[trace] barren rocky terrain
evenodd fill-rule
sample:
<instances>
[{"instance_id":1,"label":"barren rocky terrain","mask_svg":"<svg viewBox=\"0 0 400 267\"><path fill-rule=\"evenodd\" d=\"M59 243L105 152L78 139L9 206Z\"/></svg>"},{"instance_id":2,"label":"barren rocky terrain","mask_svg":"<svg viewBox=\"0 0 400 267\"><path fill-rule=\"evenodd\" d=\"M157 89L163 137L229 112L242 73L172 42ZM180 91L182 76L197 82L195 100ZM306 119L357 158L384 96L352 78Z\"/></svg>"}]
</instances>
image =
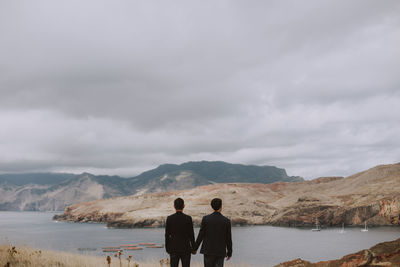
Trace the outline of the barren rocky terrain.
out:
<instances>
[{"instance_id":1,"label":"barren rocky terrain","mask_svg":"<svg viewBox=\"0 0 400 267\"><path fill-rule=\"evenodd\" d=\"M219 197L223 199L223 214L229 217L234 225L252 225L265 224L285 226L310 226L318 219L322 226L340 225L344 223L348 225L360 225L367 221L368 225L400 225L400 163L389 165L381 165L345 178L341 177L328 177L320 178L309 181L291 182L279 182L271 184L247 184L241 183L213 184L180 191L155 193L101 200L78 204L67 207L62 215L56 216L55 220L65 220L77 222L105 222L111 227L157 227L163 225L167 216L174 212L173 205L173 200L178 197L182 197L186 203L185 212L193 217L194 223L198 224L203 215L211 212L209 203L212 198Z\"/></svg>"},{"instance_id":2,"label":"barren rocky terrain","mask_svg":"<svg viewBox=\"0 0 400 267\"><path fill-rule=\"evenodd\" d=\"M296 259L291 261L285 262L275 266L276 267L346 267L369 266L400 266L400 239L398 239L393 241L380 243L374 246L369 249L362 250L358 252L351 254L345 256L340 259L336 260L324 261L313 263L300 259Z\"/></svg>"}]
</instances>

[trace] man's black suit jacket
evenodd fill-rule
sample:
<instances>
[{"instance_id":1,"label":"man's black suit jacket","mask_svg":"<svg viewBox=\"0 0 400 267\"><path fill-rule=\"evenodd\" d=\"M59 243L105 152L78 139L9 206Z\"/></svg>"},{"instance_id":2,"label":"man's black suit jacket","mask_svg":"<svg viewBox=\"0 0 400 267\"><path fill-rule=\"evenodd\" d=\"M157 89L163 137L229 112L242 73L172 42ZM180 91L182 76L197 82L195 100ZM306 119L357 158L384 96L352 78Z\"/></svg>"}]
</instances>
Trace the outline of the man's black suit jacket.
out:
<instances>
[{"instance_id":1,"label":"man's black suit jacket","mask_svg":"<svg viewBox=\"0 0 400 267\"><path fill-rule=\"evenodd\" d=\"M165 245L167 253L172 254L192 253L194 244L195 243L194 236L193 224L191 216L189 216L179 211L167 217L165 231Z\"/></svg>"},{"instance_id":2,"label":"man's black suit jacket","mask_svg":"<svg viewBox=\"0 0 400 267\"><path fill-rule=\"evenodd\" d=\"M225 256L232 257L232 246L231 227L231 223L229 219L224 216L219 212L215 212L203 217L200 230L195 244L195 250L197 250L201 242L203 242L200 253L207 255L211 255L225 257Z\"/></svg>"}]
</instances>

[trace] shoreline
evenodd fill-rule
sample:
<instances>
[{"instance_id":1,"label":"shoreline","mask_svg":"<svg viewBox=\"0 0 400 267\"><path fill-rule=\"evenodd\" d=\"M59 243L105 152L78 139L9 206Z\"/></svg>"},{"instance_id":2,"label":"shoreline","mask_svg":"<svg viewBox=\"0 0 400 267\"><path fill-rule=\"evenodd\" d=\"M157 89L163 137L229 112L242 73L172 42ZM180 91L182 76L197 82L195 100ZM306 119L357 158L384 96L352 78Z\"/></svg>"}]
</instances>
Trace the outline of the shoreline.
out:
<instances>
[{"instance_id":1,"label":"shoreline","mask_svg":"<svg viewBox=\"0 0 400 267\"><path fill-rule=\"evenodd\" d=\"M169 259L165 258L154 259L145 261L137 261L134 256L124 252L120 255L112 253L109 254L110 258L110 264L108 265L106 256L99 256L85 255L77 253L51 250L43 250L25 246L16 246L9 244L0 244L0 266L21 266L44 267L50 267L54 266L65 267L96 267L100 266L121 267L153 267L158 266L165 267L169 267ZM247 264L226 262L224 266L231 267L252 267L252 265ZM200 261L192 261L191 267L202 267L204 264Z\"/></svg>"},{"instance_id":2,"label":"shoreline","mask_svg":"<svg viewBox=\"0 0 400 267\"><path fill-rule=\"evenodd\" d=\"M151 218L145 219L137 222L117 221L90 220L84 218L76 219L69 219L64 217L66 216L64 213L59 215L54 215L52 218L53 221L61 222L76 223L99 224L104 224L108 228L124 229L147 228L164 228L165 226L164 220L159 220ZM236 222L231 220L233 228L234 227L265 226L282 227L288 228L309 229L315 227L315 224L305 223L258 223L242 222L244 221ZM396 224L368 224L368 228L385 227L400 227L400 225ZM336 224L331 224L327 225L323 224L320 225L322 229L337 228L342 227L341 223ZM344 226L347 228L351 228L364 227L364 223L360 224L350 224ZM200 227L200 223L198 220L194 220L193 223L194 227Z\"/></svg>"},{"instance_id":3,"label":"shoreline","mask_svg":"<svg viewBox=\"0 0 400 267\"><path fill-rule=\"evenodd\" d=\"M112 257L113 253L110 254L110 264L108 265L106 256L94 256L68 252L62 252L51 250L39 250L31 247L23 246L14 246L10 244L0 244L0 266L40 266L44 267L55 266L86 266L90 267L105 266L116 267L120 266L145 267L163 266L168 267L167 258L163 258L140 262L135 260L135 258L124 251L116 254ZM395 240L379 243L368 249L366 249L346 255L339 259L322 261L314 263L298 258L274 265L274 267L312 267L335 266L400 266L400 238ZM238 263L225 262L225 266L230 267L250 267L251 265L244 263ZM196 261L192 261L192 267L201 267L203 263Z\"/></svg>"},{"instance_id":4,"label":"shoreline","mask_svg":"<svg viewBox=\"0 0 400 267\"><path fill-rule=\"evenodd\" d=\"M153 228L155 229L164 228L164 225L158 226L132 227L128 225L127 227L123 227L107 226L107 222L93 221L78 221L63 219L56 217L58 215L63 215L63 211L20 211L4 210L0 210L0 212L9 213L28 213L47 214L51 214L56 213L52 218L51 216L51 221L56 222L68 223L85 224L97 224L104 225L108 228L119 229L140 229ZM233 222L232 227L249 227L266 226L287 228L300 229L311 229L316 226L313 224L295 225L289 224L291 225L285 224L268 224L270 223L262 224L240 223L234 224ZM368 224L368 228L390 227L395 228L399 228L400 224ZM340 224L333 224L331 225L321 225L322 229L329 229L340 228L343 226ZM355 225L345 225L345 228L350 228L352 229L360 227L364 227L364 224L359 224ZM199 223L193 226L197 228L201 226Z\"/></svg>"}]
</instances>

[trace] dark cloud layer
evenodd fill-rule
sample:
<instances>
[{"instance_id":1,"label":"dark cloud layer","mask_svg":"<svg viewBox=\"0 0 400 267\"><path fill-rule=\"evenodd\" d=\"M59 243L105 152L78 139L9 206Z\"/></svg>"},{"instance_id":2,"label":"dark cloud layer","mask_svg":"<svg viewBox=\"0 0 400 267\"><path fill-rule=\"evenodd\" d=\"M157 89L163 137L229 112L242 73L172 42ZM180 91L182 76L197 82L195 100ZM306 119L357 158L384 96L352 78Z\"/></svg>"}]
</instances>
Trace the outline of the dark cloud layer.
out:
<instances>
[{"instance_id":1,"label":"dark cloud layer","mask_svg":"<svg viewBox=\"0 0 400 267\"><path fill-rule=\"evenodd\" d=\"M299 175L311 178L323 175L347 175L374 165L400 161L400 118L400 49L400 5L398 1L309 1L305 2L281 1L255 1L251 3L240 1L163 2L159 1L26 1L0 1L0 172L39 171L91 171L95 173L131 175L166 162L177 163L189 160L222 160L241 163L274 165L286 168L291 175Z\"/></svg>"}]
</instances>

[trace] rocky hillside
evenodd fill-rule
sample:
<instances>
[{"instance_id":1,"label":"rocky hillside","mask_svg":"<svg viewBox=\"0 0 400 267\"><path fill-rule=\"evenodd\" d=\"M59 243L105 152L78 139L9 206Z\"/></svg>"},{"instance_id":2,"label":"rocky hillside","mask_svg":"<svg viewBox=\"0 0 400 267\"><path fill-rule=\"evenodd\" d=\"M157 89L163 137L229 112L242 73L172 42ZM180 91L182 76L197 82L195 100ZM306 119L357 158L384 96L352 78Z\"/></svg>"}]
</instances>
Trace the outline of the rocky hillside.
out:
<instances>
[{"instance_id":1,"label":"rocky hillside","mask_svg":"<svg viewBox=\"0 0 400 267\"><path fill-rule=\"evenodd\" d=\"M297 181L302 179L298 177L289 177L285 170L271 166L252 166L219 162L190 162L179 165L169 164L162 165L152 170L147 171L135 177L129 178L124 178L116 176L96 176L88 173L84 173L80 175L43 173L33 174L12 174L0 175L0 210L13 210L48 211L63 210L66 206L76 203L115 197L156 192L161 192L193 188L197 186L224 182L269 183L280 181Z\"/></svg>"},{"instance_id":2,"label":"rocky hillside","mask_svg":"<svg viewBox=\"0 0 400 267\"><path fill-rule=\"evenodd\" d=\"M22 185L17 185L9 183L0 184L0 210L38 211L51 211L62 210L67 206L76 203L101 199L105 197L115 197L134 193L131 191L125 190L121 190L120 185L124 183L126 179L118 177L110 177L110 180L119 181L120 184L111 184L97 181L105 177L99 176L95 176L85 173L62 181L57 183L50 184L46 183L39 184L33 183Z\"/></svg>"},{"instance_id":3,"label":"rocky hillside","mask_svg":"<svg viewBox=\"0 0 400 267\"><path fill-rule=\"evenodd\" d=\"M324 261L313 263L299 259L297 259L276 265L275 267L342 267L346 266L350 267L365 266L400 266L400 239L398 239L393 241L380 243L376 245L369 249L363 250L353 254L347 255L340 259L336 260Z\"/></svg>"},{"instance_id":4,"label":"rocky hillside","mask_svg":"<svg viewBox=\"0 0 400 267\"><path fill-rule=\"evenodd\" d=\"M173 212L172 202L177 197L183 197L186 202L185 212L193 217L195 223L199 223L202 216L210 212L209 201L216 196L222 198L225 204L222 212L232 219L233 224L267 224L287 226L310 226L318 219L323 226L336 225L361 225L366 221L371 225L400 225L400 163L391 165L381 165L360 173L345 178L339 177L326 177L313 180L290 183L286 182L279 182L271 184L246 184L240 183L216 184L197 187L189 190L147 194L96 201L73 205L66 208L64 213L54 219L81 222L93 221L98 222L105 222L110 226L126 227L159 226L163 225L166 216Z\"/></svg>"}]
</instances>

